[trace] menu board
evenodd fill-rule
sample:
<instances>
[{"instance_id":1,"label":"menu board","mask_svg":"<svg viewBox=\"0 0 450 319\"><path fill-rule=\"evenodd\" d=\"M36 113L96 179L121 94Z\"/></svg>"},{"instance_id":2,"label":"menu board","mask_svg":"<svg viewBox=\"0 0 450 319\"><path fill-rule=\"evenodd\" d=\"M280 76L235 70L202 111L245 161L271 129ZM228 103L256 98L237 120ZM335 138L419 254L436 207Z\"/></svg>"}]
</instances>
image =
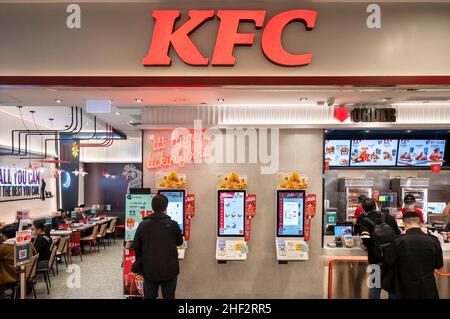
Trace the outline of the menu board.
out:
<instances>
[{"instance_id":1,"label":"menu board","mask_svg":"<svg viewBox=\"0 0 450 319\"><path fill-rule=\"evenodd\" d=\"M409 140L403 139L399 141L399 147L397 163L398 166L429 166L434 163L442 163L444 158L446 140Z\"/></svg>"},{"instance_id":2,"label":"menu board","mask_svg":"<svg viewBox=\"0 0 450 319\"><path fill-rule=\"evenodd\" d=\"M350 152L350 140L325 140L325 160L329 161L329 166L349 166Z\"/></svg>"},{"instance_id":3,"label":"menu board","mask_svg":"<svg viewBox=\"0 0 450 319\"><path fill-rule=\"evenodd\" d=\"M280 191L280 189L277 193L277 204L278 208L277 223L277 236L280 237L286 236L293 237L300 237L304 235L304 227L305 191Z\"/></svg>"},{"instance_id":4,"label":"menu board","mask_svg":"<svg viewBox=\"0 0 450 319\"><path fill-rule=\"evenodd\" d=\"M351 155L350 166L375 166L395 166L396 162L398 144L398 140L382 139L376 140L352 140Z\"/></svg>"},{"instance_id":5,"label":"menu board","mask_svg":"<svg viewBox=\"0 0 450 319\"><path fill-rule=\"evenodd\" d=\"M184 233L184 210L185 190L159 190L158 193L163 195L167 197L169 201L167 209L167 215L171 217L171 219L177 222L183 235Z\"/></svg>"},{"instance_id":6,"label":"menu board","mask_svg":"<svg viewBox=\"0 0 450 319\"><path fill-rule=\"evenodd\" d=\"M219 200L218 204L219 212L219 224L218 230L219 236L230 236L239 237L244 236L245 205L245 191L224 191L220 190L219 193Z\"/></svg>"},{"instance_id":7,"label":"menu board","mask_svg":"<svg viewBox=\"0 0 450 319\"><path fill-rule=\"evenodd\" d=\"M146 216L151 214L151 202L154 195L150 194L126 194L126 203L125 226L125 241L133 241L137 229L140 223Z\"/></svg>"}]
</instances>

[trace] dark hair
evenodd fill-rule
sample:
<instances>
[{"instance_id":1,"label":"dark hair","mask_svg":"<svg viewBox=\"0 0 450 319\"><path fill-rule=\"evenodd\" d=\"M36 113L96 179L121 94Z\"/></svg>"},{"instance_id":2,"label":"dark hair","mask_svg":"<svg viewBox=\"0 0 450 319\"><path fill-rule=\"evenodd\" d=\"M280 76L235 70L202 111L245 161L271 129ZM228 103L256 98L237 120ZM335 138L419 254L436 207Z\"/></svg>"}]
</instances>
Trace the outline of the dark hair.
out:
<instances>
[{"instance_id":1,"label":"dark hair","mask_svg":"<svg viewBox=\"0 0 450 319\"><path fill-rule=\"evenodd\" d=\"M39 229L43 231L46 231L46 227L44 223L40 221L36 222L34 222L34 225L36 229Z\"/></svg>"},{"instance_id":2,"label":"dark hair","mask_svg":"<svg viewBox=\"0 0 450 319\"><path fill-rule=\"evenodd\" d=\"M362 207L364 210L364 211L368 213L369 212L376 210L376 203L374 199L371 198L367 198L362 201Z\"/></svg>"},{"instance_id":3,"label":"dark hair","mask_svg":"<svg viewBox=\"0 0 450 319\"><path fill-rule=\"evenodd\" d=\"M368 198L367 197L366 195L359 195L358 198L358 202L361 203L362 203L363 200Z\"/></svg>"},{"instance_id":4,"label":"dark hair","mask_svg":"<svg viewBox=\"0 0 450 319\"><path fill-rule=\"evenodd\" d=\"M421 224L421 220L420 216L417 212L411 211L407 212L402 216L402 218L403 222L406 223L410 224L411 223Z\"/></svg>"},{"instance_id":5,"label":"dark hair","mask_svg":"<svg viewBox=\"0 0 450 319\"><path fill-rule=\"evenodd\" d=\"M162 212L166 211L168 204L168 199L166 196L159 194L152 198L152 204L151 202L153 212L161 213Z\"/></svg>"},{"instance_id":6,"label":"dark hair","mask_svg":"<svg viewBox=\"0 0 450 319\"><path fill-rule=\"evenodd\" d=\"M2 234L9 239L15 237L17 228L15 224L7 224L9 225L5 225L1 231Z\"/></svg>"}]
</instances>

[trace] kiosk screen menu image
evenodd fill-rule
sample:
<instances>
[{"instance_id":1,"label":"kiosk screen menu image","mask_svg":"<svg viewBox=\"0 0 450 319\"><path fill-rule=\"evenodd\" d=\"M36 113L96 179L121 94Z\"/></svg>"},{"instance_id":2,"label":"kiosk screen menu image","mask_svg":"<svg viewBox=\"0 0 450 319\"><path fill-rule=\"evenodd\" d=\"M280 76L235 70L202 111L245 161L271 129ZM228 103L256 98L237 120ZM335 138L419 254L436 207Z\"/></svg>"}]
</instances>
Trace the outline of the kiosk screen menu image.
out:
<instances>
[{"instance_id":1,"label":"kiosk screen menu image","mask_svg":"<svg viewBox=\"0 0 450 319\"><path fill-rule=\"evenodd\" d=\"M350 152L350 140L325 140L325 160L329 160L329 166L340 166L344 167L349 166Z\"/></svg>"},{"instance_id":2,"label":"kiosk screen menu image","mask_svg":"<svg viewBox=\"0 0 450 319\"><path fill-rule=\"evenodd\" d=\"M384 139L380 139L378 140L352 140L351 157L350 166L364 166L368 167L387 166L395 166L398 148L398 140Z\"/></svg>"},{"instance_id":3,"label":"kiosk screen menu image","mask_svg":"<svg viewBox=\"0 0 450 319\"><path fill-rule=\"evenodd\" d=\"M277 216L277 237L304 237L304 227L305 191L289 191L279 190L277 193L277 205L278 209Z\"/></svg>"},{"instance_id":4,"label":"kiosk screen menu image","mask_svg":"<svg viewBox=\"0 0 450 319\"><path fill-rule=\"evenodd\" d=\"M246 191L228 191L222 190L218 192L218 201L219 219L218 232L219 236L242 237L244 236L245 206Z\"/></svg>"},{"instance_id":5,"label":"kiosk screen menu image","mask_svg":"<svg viewBox=\"0 0 450 319\"><path fill-rule=\"evenodd\" d=\"M167 209L167 213L171 218L173 220L177 222L184 236L184 210L185 190L159 190L158 193L163 195L167 197L169 201Z\"/></svg>"},{"instance_id":6,"label":"kiosk screen menu image","mask_svg":"<svg viewBox=\"0 0 450 319\"><path fill-rule=\"evenodd\" d=\"M399 141L399 149L397 163L398 166L430 166L434 162L438 163L443 161L445 153L446 140L410 140L404 139Z\"/></svg>"}]
</instances>

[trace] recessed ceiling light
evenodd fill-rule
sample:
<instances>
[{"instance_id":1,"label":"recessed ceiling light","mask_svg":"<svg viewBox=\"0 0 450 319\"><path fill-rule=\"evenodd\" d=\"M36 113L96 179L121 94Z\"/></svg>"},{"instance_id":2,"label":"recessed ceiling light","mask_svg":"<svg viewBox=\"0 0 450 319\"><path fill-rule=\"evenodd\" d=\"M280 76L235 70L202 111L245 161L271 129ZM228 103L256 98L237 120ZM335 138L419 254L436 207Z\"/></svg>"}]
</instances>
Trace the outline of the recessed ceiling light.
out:
<instances>
[{"instance_id":1,"label":"recessed ceiling light","mask_svg":"<svg viewBox=\"0 0 450 319\"><path fill-rule=\"evenodd\" d=\"M299 101L304 102L308 100L309 99L304 97L299 99L301 100Z\"/></svg>"},{"instance_id":2,"label":"recessed ceiling light","mask_svg":"<svg viewBox=\"0 0 450 319\"><path fill-rule=\"evenodd\" d=\"M366 130L365 133L370 133L370 130Z\"/></svg>"},{"instance_id":3,"label":"recessed ceiling light","mask_svg":"<svg viewBox=\"0 0 450 319\"><path fill-rule=\"evenodd\" d=\"M59 104L60 104L64 101L61 99L55 99L55 102Z\"/></svg>"},{"instance_id":4,"label":"recessed ceiling light","mask_svg":"<svg viewBox=\"0 0 450 319\"><path fill-rule=\"evenodd\" d=\"M407 130L406 133L411 133L411 130Z\"/></svg>"},{"instance_id":5,"label":"recessed ceiling light","mask_svg":"<svg viewBox=\"0 0 450 319\"><path fill-rule=\"evenodd\" d=\"M386 97L381 100L384 101L384 102L392 100L392 97Z\"/></svg>"},{"instance_id":6,"label":"recessed ceiling light","mask_svg":"<svg viewBox=\"0 0 450 319\"><path fill-rule=\"evenodd\" d=\"M116 117L117 116L120 116L120 113L119 112L115 112Z\"/></svg>"},{"instance_id":7,"label":"recessed ceiling light","mask_svg":"<svg viewBox=\"0 0 450 319\"><path fill-rule=\"evenodd\" d=\"M143 101L143 99L141 98L137 98L134 100L138 103L142 103Z\"/></svg>"},{"instance_id":8,"label":"recessed ceiling light","mask_svg":"<svg viewBox=\"0 0 450 319\"><path fill-rule=\"evenodd\" d=\"M328 133L328 130L323 131L326 133Z\"/></svg>"},{"instance_id":9,"label":"recessed ceiling light","mask_svg":"<svg viewBox=\"0 0 450 319\"><path fill-rule=\"evenodd\" d=\"M216 100L219 102L224 102L225 101L224 98L220 98Z\"/></svg>"}]
</instances>

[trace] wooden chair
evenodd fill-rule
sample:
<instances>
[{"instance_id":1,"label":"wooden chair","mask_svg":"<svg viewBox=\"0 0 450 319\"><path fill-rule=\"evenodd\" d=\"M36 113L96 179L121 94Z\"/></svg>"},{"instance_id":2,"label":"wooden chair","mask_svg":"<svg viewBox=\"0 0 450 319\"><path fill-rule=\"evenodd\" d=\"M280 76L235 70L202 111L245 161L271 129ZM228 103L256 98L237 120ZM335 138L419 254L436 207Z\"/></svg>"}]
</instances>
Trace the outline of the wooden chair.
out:
<instances>
[{"instance_id":1,"label":"wooden chair","mask_svg":"<svg viewBox=\"0 0 450 319\"><path fill-rule=\"evenodd\" d=\"M53 273L53 275L55 275L54 270L54 263L56 256L57 251L57 247L55 246L54 246L49 259L46 267L38 269L37 270L38 273L42 273L44 276L44 281L45 279L47 290L48 295L49 293L49 287L51 287L51 283L49 273L51 270Z\"/></svg>"},{"instance_id":2,"label":"wooden chair","mask_svg":"<svg viewBox=\"0 0 450 319\"><path fill-rule=\"evenodd\" d=\"M58 245L57 250L56 256L62 260L62 257L64 257L66 268L68 267L67 257L69 244L70 238L69 236L64 236L66 237L61 238ZM58 268L58 260L56 260L56 267L57 275L59 271Z\"/></svg>"},{"instance_id":3,"label":"wooden chair","mask_svg":"<svg viewBox=\"0 0 450 319\"><path fill-rule=\"evenodd\" d=\"M102 224L99 231L97 235L98 244L97 246L99 252L100 248L100 243L103 243L104 249L106 249L105 239L106 235L107 227L108 226L107 223L103 223L105 224Z\"/></svg>"},{"instance_id":4,"label":"wooden chair","mask_svg":"<svg viewBox=\"0 0 450 319\"><path fill-rule=\"evenodd\" d=\"M93 230L92 234L88 236L80 238L81 242L85 242L89 243L90 255L92 255L92 246L94 246L94 249L97 242L97 237L99 230L99 229L98 225L96 225Z\"/></svg>"},{"instance_id":5,"label":"wooden chair","mask_svg":"<svg viewBox=\"0 0 450 319\"><path fill-rule=\"evenodd\" d=\"M35 285L37 281L36 279L37 277L37 267L39 256L39 254L35 254L37 255L32 256L30 262L30 263L25 266L25 278L26 282L30 284L35 299L37 299L36 293L35 290Z\"/></svg>"},{"instance_id":6,"label":"wooden chair","mask_svg":"<svg viewBox=\"0 0 450 319\"><path fill-rule=\"evenodd\" d=\"M70 236L68 248L68 253L69 263L72 264L72 251L75 250L77 251L80 257L81 263L82 261L81 241L81 232L79 231L73 231Z\"/></svg>"},{"instance_id":7,"label":"wooden chair","mask_svg":"<svg viewBox=\"0 0 450 319\"><path fill-rule=\"evenodd\" d=\"M110 244L112 235L115 234L116 231L117 219L113 219L110 224L107 230L106 231L107 238L108 240L108 244ZM116 238L114 236L114 244Z\"/></svg>"}]
</instances>

